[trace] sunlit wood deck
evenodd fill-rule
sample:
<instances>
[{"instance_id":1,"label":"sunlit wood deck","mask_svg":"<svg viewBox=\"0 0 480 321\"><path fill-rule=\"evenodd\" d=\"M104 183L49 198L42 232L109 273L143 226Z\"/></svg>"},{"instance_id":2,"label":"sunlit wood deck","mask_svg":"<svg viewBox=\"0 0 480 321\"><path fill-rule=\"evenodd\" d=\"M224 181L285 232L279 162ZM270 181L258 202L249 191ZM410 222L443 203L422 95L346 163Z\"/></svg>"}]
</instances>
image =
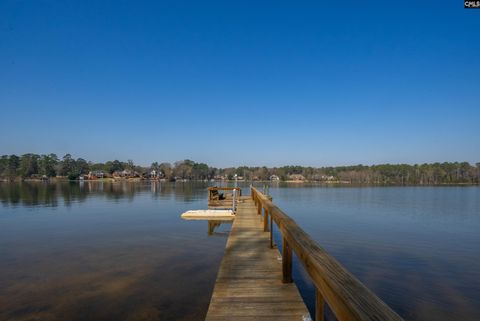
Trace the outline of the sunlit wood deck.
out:
<instances>
[{"instance_id":1,"label":"sunlit wood deck","mask_svg":"<svg viewBox=\"0 0 480 321\"><path fill-rule=\"evenodd\" d=\"M264 224L261 216L257 214L257 209L251 197L242 197L226 246L224 258L221 263L206 319L210 321L233 320L310 320L309 313L300 295L295 283L282 283L282 259L279 250L270 248L270 234L264 231Z\"/></svg>"}]
</instances>

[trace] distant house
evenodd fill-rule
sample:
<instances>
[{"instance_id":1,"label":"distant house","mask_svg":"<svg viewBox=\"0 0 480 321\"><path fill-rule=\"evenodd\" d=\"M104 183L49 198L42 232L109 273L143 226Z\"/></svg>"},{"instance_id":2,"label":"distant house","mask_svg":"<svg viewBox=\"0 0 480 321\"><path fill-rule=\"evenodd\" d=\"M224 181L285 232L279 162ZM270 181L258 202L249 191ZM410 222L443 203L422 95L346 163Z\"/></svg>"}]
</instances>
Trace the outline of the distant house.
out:
<instances>
[{"instance_id":1,"label":"distant house","mask_svg":"<svg viewBox=\"0 0 480 321\"><path fill-rule=\"evenodd\" d=\"M131 176L132 174L132 172L128 170L123 170L121 171L116 171L112 174L114 178L127 178Z\"/></svg>"},{"instance_id":2,"label":"distant house","mask_svg":"<svg viewBox=\"0 0 480 321\"><path fill-rule=\"evenodd\" d=\"M271 181L279 181L280 180L279 176L275 175L271 175L270 178Z\"/></svg>"},{"instance_id":3,"label":"distant house","mask_svg":"<svg viewBox=\"0 0 480 321\"><path fill-rule=\"evenodd\" d=\"M299 174L292 174L290 175L289 176L289 180L296 181L304 181L305 179L305 177L303 175Z\"/></svg>"},{"instance_id":4,"label":"distant house","mask_svg":"<svg viewBox=\"0 0 480 321\"><path fill-rule=\"evenodd\" d=\"M104 178L105 177L105 173L102 171L90 171L87 176L87 179L91 180L100 179Z\"/></svg>"},{"instance_id":5,"label":"distant house","mask_svg":"<svg viewBox=\"0 0 480 321\"><path fill-rule=\"evenodd\" d=\"M152 178L159 178L163 177L163 173L160 171L155 170L151 170L149 173L149 177Z\"/></svg>"}]
</instances>

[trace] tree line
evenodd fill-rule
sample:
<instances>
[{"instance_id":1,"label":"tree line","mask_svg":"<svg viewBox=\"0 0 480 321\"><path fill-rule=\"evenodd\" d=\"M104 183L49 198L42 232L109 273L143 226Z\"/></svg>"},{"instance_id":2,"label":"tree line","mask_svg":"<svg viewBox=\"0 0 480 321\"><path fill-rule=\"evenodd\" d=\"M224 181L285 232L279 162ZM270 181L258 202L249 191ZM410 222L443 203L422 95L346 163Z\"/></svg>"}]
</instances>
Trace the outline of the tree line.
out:
<instances>
[{"instance_id":1,"label":"tree line","mask_svg":"<svg viewBox=\"0 0 480 321\"><path fill-rule=\"evenodd\" d=\"M181 178L182 179L209 179L214 177L216 170L203 163L199 163L189 160L178 161L173 164L166 162L160 163L155 161L148 167L137 165L131 160L125 162L117 160L109 161L102 163L96 163L80 158L74 159L71 154L64 155L61 159L55 154L39 154L28 153L20 156L14 155L3 155L0 159L0 179L9 180L35 178L42 178L63 177L72 180L78 179L81 175L85 175L91 172L100 172L105 173L107 177L119 172L126 171L128 176L146 177L150 175L154 170L155 176L160 176L167 179Z\"/></svg>"},{"instance_id":2,"label":"tree line","mask_svg":"<svg viewBox=\"0 0 480 321\"><path fill-rule=\"evenodd\" d=\"M203 180L218 179L233 180L236 174L238 179L251 181L256 180L278 180L282 181L295 180L321 181L367 184L398 184L403 185L416 184L421 185L444 184L480 184L480 162L473 165L467 162L451 162L420 164L398 164L364 165L325 167L284 166L280 167L243 167L217 168L190 160L181 160L172 164L167 162L154 162L149 166L136 165L131 159L126 162L115 160L102 163L96 163L80 158L74 159L71 154L64 155L61 159L55 154L37 154L29 153L20 156L14 155L3 155L0 159L0 179L7 180L38 178L63 177L74 180L93 171L105 173L107 177L124 170L132 176L147 177L153 173L157 176L169 180L183 179L196 180Z\"/></svg>"}]
</instances>

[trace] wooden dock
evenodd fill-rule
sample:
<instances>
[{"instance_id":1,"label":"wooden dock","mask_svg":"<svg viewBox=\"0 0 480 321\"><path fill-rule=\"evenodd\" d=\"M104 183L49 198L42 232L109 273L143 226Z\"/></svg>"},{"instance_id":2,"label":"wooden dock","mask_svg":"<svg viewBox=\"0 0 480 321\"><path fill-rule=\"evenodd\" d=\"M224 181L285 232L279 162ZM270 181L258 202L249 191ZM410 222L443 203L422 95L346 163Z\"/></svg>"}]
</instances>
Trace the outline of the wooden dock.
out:
<instances>
[{"instance_id":1,"label":"wooden dock","mask_svg":"<svg viewBox=\"0 0 480 321\"><path fill-rule=\"evenodd\" d=\"M404 321L401 317L397 314L323 249L286 214L272 203L272 199L251 186L251 196L241 197L229 237L227 241L224 257L221 263L206 319L208 321L237 320L294 320L305 321L309 320L324 321L325 303L329 306L338 321ZM292 278L292 258L294 252L315 286L315 314L312 319ZM275 222L282 237L282 254L273 245L272 227ZM232 188L223 188L211 187L209 191L209 204L216 201L212 196L217 197L219 191L212 193L212 190L232 190Z\"/></svg>"},{"instance_id":2,"label":"wooden dock","mask_svg":"<svg viewBox=\"0 0 480 321\"><path fill-rule=\"evenodd\" d=\"M224 258L221 263L206 319L210 321L231 320L297 320L302 321L311 320L309 313L300 295L295 283L282 283L282 257L276 248L270 249L270 240L269 233L264 232L263 222L258 214L253 199L243 197L238 206L237 212L226 246Z\"/></svg>"}]
</instances>

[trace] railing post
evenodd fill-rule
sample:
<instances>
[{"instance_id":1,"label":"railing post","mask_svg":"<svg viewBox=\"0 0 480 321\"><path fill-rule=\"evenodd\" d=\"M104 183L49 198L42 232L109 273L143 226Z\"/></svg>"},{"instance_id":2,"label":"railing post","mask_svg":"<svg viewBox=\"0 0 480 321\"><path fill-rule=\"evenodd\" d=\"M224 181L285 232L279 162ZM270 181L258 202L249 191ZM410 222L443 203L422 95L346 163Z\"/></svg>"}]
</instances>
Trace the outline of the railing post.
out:
<instances>
[{"instance_id":1,"label":"railing post","mask_svg":"<svg viewBox=\"0 0 480 321\"><path fill-rule=\"evenodd\" d=\"M269 214L267 208L264 208L264 216L263 220L264 218L263 224L264 222L264 232L268 232L268 220Z\"/></svg>"},{"instance_id":2,"label":"railing post","mask_svg":"<svg viewBox=\"0 0 480 321\"><path fill-rule=\"evenodd\" d=\"M262 204L259 198L257 206L257 214L260 215L262 211Z\"/></svg>"},{"instance_id":3,"label":"railing post","mask_svg":"<svg viewBox=\"0 0 480 321\"><path fill-rule=\"evenodd\" d=\"M273 239L273 219L271 214L270 217L270 248L272 249L274 248Z\"/></svg>"},{"instance_id":4,"label":"railing post","mask_svg":"<svg viewBox=\"0 0 480 321\"><path fill-rule=\"evenodd\" d=\"M317 287L315 291L316 296L315 301L315 321L324 321L324 306L325 302L323 297L320 291L319 291Z\"/></svg>"},{"instance_id":5,"label":"railing post","mask_svg":"<svg viewBox=\"0 0 480 321\"><path fill-rule=\"evenodd\" d=\"M289 283L293 282L292 277L292 250L284 236L283 238L282 257L282 271L283 269L282 282L285 283Z\"/></svg>"}]
</instances>

